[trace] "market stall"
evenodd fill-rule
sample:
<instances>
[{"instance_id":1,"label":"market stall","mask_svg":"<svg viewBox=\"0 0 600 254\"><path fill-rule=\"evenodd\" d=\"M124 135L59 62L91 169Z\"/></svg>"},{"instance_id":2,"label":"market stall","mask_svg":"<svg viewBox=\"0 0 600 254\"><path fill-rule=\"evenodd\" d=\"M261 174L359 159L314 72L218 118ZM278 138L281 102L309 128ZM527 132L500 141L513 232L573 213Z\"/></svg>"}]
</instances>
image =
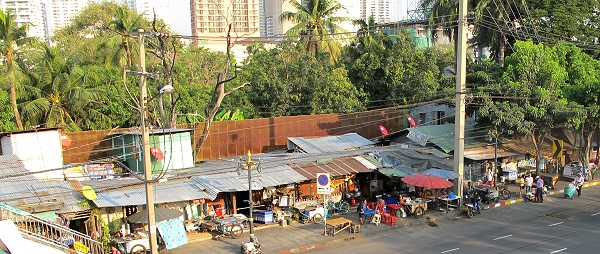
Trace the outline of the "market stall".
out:
<instances>
[{"instance_id":1,"label":"market stall","mask_svg":"<svg viewBox=\"0 0 600 254\"><path fill-rule=\"evenodd\" d=\"M409 176L402 178L402 181L409 185L426 188L435 189L443 189L452 187L453 183L439 176L430 174L418 174ZM427 209L427 199L420 199L418 198L414 200L406 200L402 203L400 203L404 206L406 214L413 214L416 218L420 218L424 214Z\"/></svg>"}]
</instances>

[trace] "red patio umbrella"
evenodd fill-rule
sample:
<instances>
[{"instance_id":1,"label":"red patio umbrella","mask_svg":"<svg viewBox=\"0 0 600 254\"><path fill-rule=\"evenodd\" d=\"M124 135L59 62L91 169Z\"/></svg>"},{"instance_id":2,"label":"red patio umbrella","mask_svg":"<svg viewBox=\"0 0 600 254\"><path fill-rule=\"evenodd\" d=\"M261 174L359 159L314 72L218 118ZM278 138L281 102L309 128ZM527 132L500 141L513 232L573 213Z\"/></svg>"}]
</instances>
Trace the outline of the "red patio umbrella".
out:
<instances>
[{"instance_id":1,"label":"red patio umbrella","mask_svg":"<svg viewBox=\"0 0 600 254\"><path fill-rule=\"evenodd\" d=\"M419 187L430 188L448 188L453 186L453 183L445 179L435 175L425 174L415 174L417 175L408 176L400 179L407 184Z\"/></svg>"}]
</instances>

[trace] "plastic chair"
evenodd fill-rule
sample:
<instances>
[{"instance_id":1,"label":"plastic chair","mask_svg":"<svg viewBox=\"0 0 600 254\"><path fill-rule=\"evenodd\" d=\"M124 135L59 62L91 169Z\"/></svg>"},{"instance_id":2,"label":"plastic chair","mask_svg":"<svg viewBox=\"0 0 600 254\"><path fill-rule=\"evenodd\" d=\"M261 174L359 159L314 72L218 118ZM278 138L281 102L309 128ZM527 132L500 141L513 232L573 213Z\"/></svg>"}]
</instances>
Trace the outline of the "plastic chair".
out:
<instances>
[{"instance_id":1,"label":"plastic chair","mask_svg":"<svg viewBox=\"0 0 600 254\"><path fill-rule=\"evenodd\" d=\"M381 215L377 214L374 214L372 221L372 223L377 224L375 225L379 225L381 222Z\"/></svg>"}]
</instances>

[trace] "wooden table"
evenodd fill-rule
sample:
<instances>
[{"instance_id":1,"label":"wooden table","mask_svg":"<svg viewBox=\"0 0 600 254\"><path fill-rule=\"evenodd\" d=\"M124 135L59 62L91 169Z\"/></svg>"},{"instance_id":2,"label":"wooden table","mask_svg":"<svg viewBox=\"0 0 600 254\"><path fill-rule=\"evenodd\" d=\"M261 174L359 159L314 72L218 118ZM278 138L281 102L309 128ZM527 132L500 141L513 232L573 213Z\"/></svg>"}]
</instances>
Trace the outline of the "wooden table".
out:
<instances>
[{"instance_id":1,"label":"wooden table","mask_svg":"<svg viewBox=\"0 0 600 254\"><path fill-rule=\"evenodd\" d=\"M337 233L346 229L350 227L352 223L352 220L345 218L341 217L339 218L332 219L326 221L326 228L328 228L327 232L333 236Z\"/></svg>"}]
</instances>

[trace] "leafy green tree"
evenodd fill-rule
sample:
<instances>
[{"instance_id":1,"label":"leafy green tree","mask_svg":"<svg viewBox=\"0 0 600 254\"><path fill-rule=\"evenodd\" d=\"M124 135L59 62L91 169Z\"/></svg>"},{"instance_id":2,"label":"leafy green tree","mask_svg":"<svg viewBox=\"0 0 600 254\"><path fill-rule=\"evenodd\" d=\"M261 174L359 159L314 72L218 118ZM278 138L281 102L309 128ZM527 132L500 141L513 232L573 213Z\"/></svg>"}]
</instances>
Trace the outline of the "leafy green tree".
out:
<instances>
[{"instance_id":1,"label":"leafy green tree","mask_svg":"<svg viewBox=\"0 0 600 254\"><path fill-rule=\"evenodd\" d=\"M363 104L365 96L362 92L351 84L347 76L347 71L341 68L336 68L329 63L317 60L312 53L306 52L301 46L290 43L283 43L273 49L259 52L254 55L251 62L244 66L243 79L252 81L252 86L242 90L237 94L249 102L250 108L242 110L256 117L266 117L311 114L352 112L364 108ZM249 104L239 106L245 107Z\"/></svg>"},{"instance_id":2,"label":"leafy green tree","mask_svg":"<svg viewBox=\"0 0 600 254\"><path fill-rule=\"evenodd\" d=\"M565 43L559 43L555 48L561 65L566 67L569 77L568 83L563 90L565 95L568 100L578 104L580 113L571 119L568 125L580 142L579 152L580 158L584 158L588 158L592 147L593 134L597 132L600 124L600 61L594 59L579 48L573 45L569 45ZM583 159L584 165L589 168L589 160Z\"/></svg>"},{"instance_id":3,"label":"leafy green tree","mask_svg":"<svg viewBox=\"0 0 600 254\"><path fill-rule=\"evenodd\" d=\"M484 121L488 121L494 130L503 130L509 135L529 137L536 150L536 170L539 171L539 163L541 156L541 147L543 141L551 129L559 126L573 118L577 111L576 106L568 102L561 91L565 86L568 79L568 74L564 67L560 65L559 59L555 50L542 44L535 44L531 41L516 42L514 46L515 52L506 58L506 70L503 76L504 87L502 88L504 97L500 99L490 98L486 99L480 113Z\"/></svg>"},{"instance_id":4,"label":"leafy green tree","mask_svg":"<svg viewBox=\"0 0 600 254\"><path fill-rule=\"evenodd\" d=\"M8 87L10 97L10 101L17 126L20 131L24 128L17 103L19 86L17 79L17 68L16 59L19 53L20 47L33 40L33 39L26 36L27 26L17 24L11 10L0 10L0 48L3 60L5 83Z\"/></svg>"},{"instance_id":5,"label":"leafy green tree","mask_svg":"<svg viewBox=\"0 0 600 254\"><path fill-rule=\"evenodd\" d=\"M9 132L18 130L18 129L14 120L14 116L10 102L10 98L8 92L3 90L0 90L0 132Z\"/></svg>"},{"instance_id":6,"label":"leafy green tree","mask_svg":"<svg viewBox=\"0 0 600 254\"><path fill-rule=\"evenodd\" d=\"M528 1L530 9L529 17L523 25L536 29L537 32L534 38L540 41L553 44L560 40L573 43L585 49L586 53L591 53L597 58L600 51L595 47L597 39L600 35L598 28L600 25L600 3L596 0L582 0L576 1L554 0L542 0L540 1Z\"/></svg>"},{"instance_id":7,"label":"leafy green tree","mask_svg":"<svg viewBox=\"0 0 600 254\"><path fill-rule=\"evenodd\" d=\"M339 37L334 35L345 30L339 26L339 23L349 21L350 18L333 16L340 10L345 9L337 0L309 0L303 1L289 0L290 5L295 8L298 12L292 12L288 11L284 12L280 15L280 19L284 21L291 21L296 24L285 33L289 36L300 36L302 42L307 45L307 51L313 53L318 57L321 44L331 53L331 57L335 60L335 52L338 52L337 48L339 48L332 38Z\"/></svg>"},{"instance_id":8,"label":"leafy green tree","mask_svg":"<svg viewBox=\"0 0 600 254\"><path fill-rule=\"evenodd\" d=\"M444 85L450 85L442 75L442 69L453 64L452 50L448 48L417 49L415 43L407 30L401 30L398 35L389 36L379 33L375 35L369 43L353 42L343 50L343 63L349 73L350 80L359 90L363 91L368 95L369 107L383 107L411 102L435 99L445 96Z\"/></svg>"}]
</instances>

